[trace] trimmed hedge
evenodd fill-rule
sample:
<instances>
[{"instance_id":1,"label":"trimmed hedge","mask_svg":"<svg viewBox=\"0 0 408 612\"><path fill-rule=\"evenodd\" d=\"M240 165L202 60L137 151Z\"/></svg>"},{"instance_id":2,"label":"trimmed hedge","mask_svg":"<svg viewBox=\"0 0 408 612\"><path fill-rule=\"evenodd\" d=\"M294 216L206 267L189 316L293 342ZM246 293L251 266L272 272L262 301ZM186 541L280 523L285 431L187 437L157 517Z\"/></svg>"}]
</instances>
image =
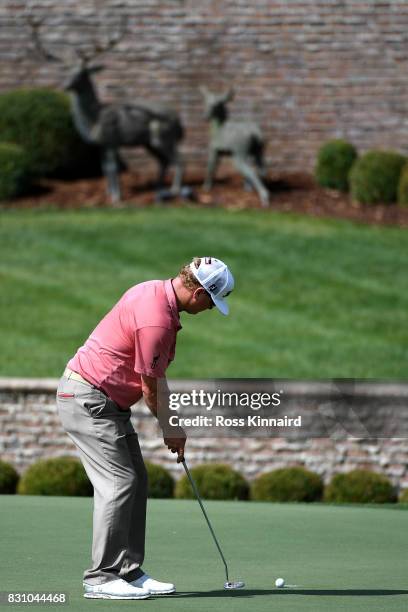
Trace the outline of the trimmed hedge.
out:
<instances>
[{"instance_id":1,"label":"trimmed hedge","mask_svg":"<svg viewBox=\"0 0 408 612\"><path fill-rule=\"evenodd\" d=\"M404 490L400 493L399 502L402 503L407 503L408 505L408 488Z\"/></svg>"},{"instance_id":2,"label":"trimmed hedge","mask_svg":"<svg viewBox=\"0 0 408 612\"><path fill-rule=\"evenodd\" d=\"M168 471L164 467L149 462L145 462L148 475L148 498L172 498L174 493L175 481Z\"/></svg>"},{"instance_id":3,"label":"trimmed hedge","mask_svg":"<svg viewBox=\"0 0 408 612\"><path fill-rule=\"evenodd\" d=\"M258 501L287 502L313 502L321 500L323 493L323 482L320 476L302 467L288 467L274 470L261 475L253 483L251 490L251 499Z\"/></svg>"},{"instance_id":4,"label":"trimmed hedge","mask_svg":"<svg viewBox=\"0 0 408 612\"><path fill-rule=\"evenodd\" d=\"M34 176L46 176L55 175L62 176L93 175L100 172L100 165L98 149L85 144L80 138L76 131L71 116L69 97L64 93L43 88L13 90L0 95L0 140L20 145L26 151L29 168Z\"/></svg>"},{"instance_id":5,"label":"trimmed hedge","mask_svg":"<svg viewBox=\"0 0 408 612\"><path fill-rule=\"evenodd\" d=\"M350 173L350 185L353 198L363 204L388 203L392 203L396 201L399 182L401 173L403 168L406 163L406 159L403 155L390 151L369 151L357 160L353 166Z\"/></svg>"},{"instance_id":6,"label":"trimmed hedge","mask_svg":"<svg viewBox=\"0 0 408 612\"><path fill-rule=\"evenodd\" d=\"M398 204L404 206L408 206L408 163L403 168L400 176L398 188Z\"/></svg>"},{"instance_id":7,"label":"trimmed hedge","mask_svg":"<svg viewBox=\"0 0 408 612\"><path fill-rule=\"evenodd\" d=\"M21 478L17 490L19 494L30 495L65 496L93 496L93 488L81 463L77 460L71 457L60 457L46 460L40 460L30 466Z\"/></svg>"},{"instance_id":8,"label":"trimmed hedge","mask_svg":"<svg viewBox=\"0 0 408 612\"><path fill-rule=\"evenodd\" d=\"M0 494L15 494L17 487L19 479L19 475L15 469L10 463L0 460Z\"/></svg>"},{"instance_id":9,"label":"trimmed hedge","mask_svg":"<svg viewBox=\"0 0 408 612\"><path fill-rule=\"evenodd\" d=\"M335 189L342 191L348 191L349 187L349 173L353 164L357 158L357 149L351 144L344 140L339 139L326 142L320 149L318 153L315 171L315 177L318 184L324 187Z\"/></svg>"},{"instance_id":10,"label":"trimmed hedge","mask_svg":"<svg viewBox=\"0 0 408 612\"><path fill-rule=\"evenodd\" d=\"M197 485L200 495L204 498L212 500L247 500L249 496L249 485L242 475L227 465L221 464L211 464L207 465L200 465L191 469L191 473ZM193 499L195 496L188 479L185 474L176 484L175 497L185 499Z\"/></svg>"},{"instance_id":11,"label":"trimmed hedge","mask_svg":"<svg viewBox=\"0 0 408 612\"><path fill-rule=\"evenodd\" d=\"M325 491L325 501L339 503L393 503L397 499L392 484L386 476L367 470L354 470L348 473L335 475Z\"/></svg>"},{"instance_id":12,"label":"trimmed hedge","mask_svg":"<svg viewBox=\"0 0 408 612\"><path fill-rule=\"evenodd\" d=\"M0 200L6 200L11 199L25 192L30 182L29 162L27 155L23 148L16 144L4 142L0 142Z\"/></svg>"}]
</instances>

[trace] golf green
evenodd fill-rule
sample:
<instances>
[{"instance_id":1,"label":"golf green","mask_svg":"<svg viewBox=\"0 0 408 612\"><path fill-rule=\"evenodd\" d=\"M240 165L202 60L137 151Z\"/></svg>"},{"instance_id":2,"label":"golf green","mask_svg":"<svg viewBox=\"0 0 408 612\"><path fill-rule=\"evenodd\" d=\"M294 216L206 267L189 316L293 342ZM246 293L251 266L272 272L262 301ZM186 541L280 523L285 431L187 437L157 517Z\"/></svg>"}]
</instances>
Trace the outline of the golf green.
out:
<instances>
[{"instance_id":1,"label":"golf green","mask_svg":"<svg viewBox=\"0 0 408 612\"><path fill-rule=\"evenodd\" d=\"M389 612L406 610L408 603L407 551L408 547L407 512L386 508L275 504L248 502L206 502L206 507L229 564L231 578L245 580L246 588L239 591L225 591L223 566L196 501L149 500L147 549L145 569L159 579L175 581L178 590L176 595L142 601L86 601L82 595L82 571L88 565L91 540L92 500L87 498L0 496L0 591L21 591L66 592L69 597L68 611L99 609L100 610L137 609L162 612L205 611L253 611L346 611ZM288 587L278 590L274 585L276 577L285 577ZM59 609L54 605L34 605L35 609ZM5 606L22 609L23 605Z\"/></svg>"}]
</instances>

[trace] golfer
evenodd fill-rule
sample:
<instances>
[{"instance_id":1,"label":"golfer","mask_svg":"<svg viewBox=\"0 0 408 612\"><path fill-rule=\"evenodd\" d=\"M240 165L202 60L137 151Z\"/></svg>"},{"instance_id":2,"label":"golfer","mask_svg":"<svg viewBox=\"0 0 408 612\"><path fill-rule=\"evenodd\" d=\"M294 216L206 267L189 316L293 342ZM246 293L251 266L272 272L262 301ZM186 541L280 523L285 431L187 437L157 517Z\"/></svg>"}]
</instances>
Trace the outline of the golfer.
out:
<instances>
[{"instance_id":1,"label":"golfer","mask_svg":"<svg viewBox=\"0 0 408 612\"><path fill-rule=\"evenodd\" d=\"M98 325L68 364L60 381L57 392L57 406L63 426L78 449L81 460L94 488L92 565L84 574L85 597L109 599L146 599L152 594L158 595L174 593L175 584L158 582L142 570L144 557L147 487L147 476L136 433L130 421L131 412L130 407L142 398L163 427L167 410L158 412L158 379L165 379L166 368L174 358L177 332L181 329L179 312L194 314L216 307L225 315L229 313L225 298L234 288L234 279L227 266L220 260L211 257L195 258L192 263L183 267L174 279L149 281L131 287ZM177 461L183 460L186 437L182 428L176 428L169 438L164 433L164 443L173 453L177 453Z\"/></svg>"}]
</instances>

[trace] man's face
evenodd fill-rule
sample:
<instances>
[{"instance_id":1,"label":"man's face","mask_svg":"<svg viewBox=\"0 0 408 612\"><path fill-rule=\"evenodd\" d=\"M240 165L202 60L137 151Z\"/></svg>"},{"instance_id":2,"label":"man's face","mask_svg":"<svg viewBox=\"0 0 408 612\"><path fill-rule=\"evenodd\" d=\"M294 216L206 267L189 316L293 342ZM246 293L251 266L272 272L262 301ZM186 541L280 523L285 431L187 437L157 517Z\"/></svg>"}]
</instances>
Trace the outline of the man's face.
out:
<instances>
[{"instance_id":1,"label":"man's face","mask_svg":"<svg viewBox=\"0 0 408 612\"><path fill-rule=\"evenodd\" d=\"M190 300L184 309L190 314L196 314L206 310L214 308L214 303L211 298L209 294L204 288L200 287L192 291Z\"/></svg>"}]
</instances>

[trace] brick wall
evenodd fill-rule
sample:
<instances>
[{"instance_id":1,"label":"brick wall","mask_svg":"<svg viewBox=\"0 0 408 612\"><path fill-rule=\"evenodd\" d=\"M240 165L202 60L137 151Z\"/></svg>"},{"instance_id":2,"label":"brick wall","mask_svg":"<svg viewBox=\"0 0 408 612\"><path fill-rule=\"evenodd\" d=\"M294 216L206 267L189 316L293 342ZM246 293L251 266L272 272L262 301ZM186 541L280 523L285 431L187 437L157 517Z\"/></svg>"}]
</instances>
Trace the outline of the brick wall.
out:
<instances>
[{"instance_id":1,"label":"brick wall","mask_svg":"<svg viewBox=\"0 0 408 612\"><path fill-rule=\"evenodd\" d=\"M83 0L3 0L0 4L0 92L17 86L40 85L59 87L65 78L66 70L57 64L43 65L35 57L22 16L28 4L36 16L44 18L43 37L54 52L68 56L71 64L74 48L89 49L89 42L112 32L123 15L127 19L129 32L117 48L102 58L107 68L96 78L100 93L105 100L145 98L162 99L179 110L187 129L184 149L190 161L189 168L202 167L205 158L206 126L202 117L202 102L197 89L200 83L217 90L233 84L237 94L231 109L236 118L252 118L264 127L268 140L268 163L272 169L312 169L318 145L330 137L344 137L354 142L361 151L371 147L390 147L406 152L408 139L408 5L407 1L353 0L212 0L101 0L97 1ZM146 155L135 155L134 169L146 169Z\"/></svg>"},{"instance_id":2,"label":"brick wall","mask_svg":"<svg viewBox=\"0 0 408 612\"><path fill-rule=\"evenodd\" d=\"M369 469L386 474L398 488L408 488L408 439L345 439L313 438L309 439L263 438L208 438L190 437L188 441L188 458L191 465L206 462L221 462L230 464L250 479L266 471L292 465L302 465L322 475L327 483L336 472L345 472L358 468ZM56 380L0 379L0 459L11 462L20 473L37 459L66 455L76 456L76 450L61 427L55 403ZM182 471L163 443L159 428L147 408L140 403L133 411L132 421L137 432L145 459L164 465L178 478ZM382 419L387 410L387 406L405 405L408 394L408 384L387 386L382 397L375 393L376 403L380 400ZM299 393L296 400L300 404L307 403L315 394L316 385L306 383L302 386L303 402Z\"/></svg>"}]
</instances>

